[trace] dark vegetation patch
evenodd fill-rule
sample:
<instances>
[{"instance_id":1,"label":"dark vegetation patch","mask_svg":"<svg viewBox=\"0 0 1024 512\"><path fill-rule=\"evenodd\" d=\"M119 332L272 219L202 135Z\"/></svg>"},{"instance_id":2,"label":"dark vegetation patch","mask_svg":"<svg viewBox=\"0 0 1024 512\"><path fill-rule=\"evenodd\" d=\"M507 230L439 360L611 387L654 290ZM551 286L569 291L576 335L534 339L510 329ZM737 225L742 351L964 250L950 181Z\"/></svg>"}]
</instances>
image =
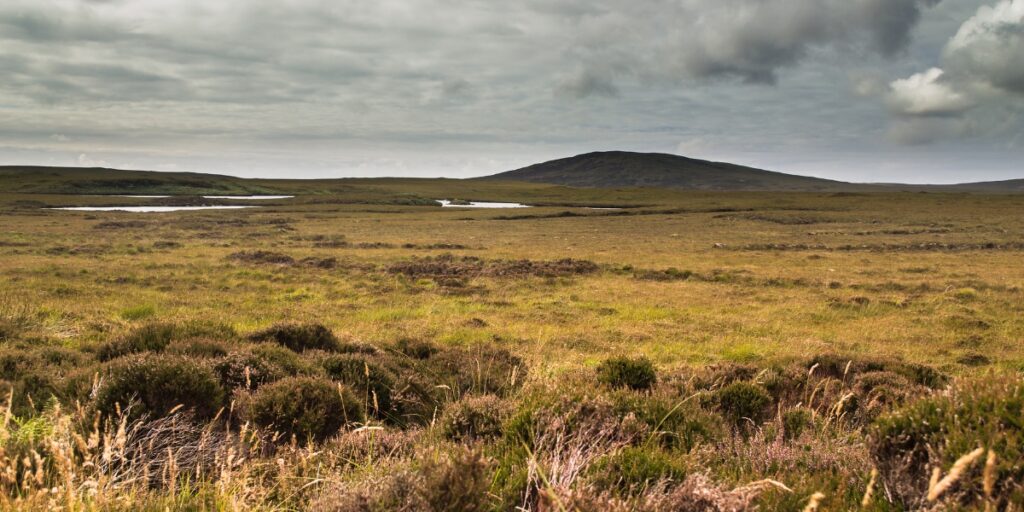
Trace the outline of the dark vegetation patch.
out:
<instances>
[{"instance_id":1,"label":"dark vegetation patch","mask_svg":"<svg viewBox=\"0 0 1024 512\"><path fill-rule=\"evenodd\" d=\"M748 213L746 214L739 214L717 215L713 218L719 219L734 220L746 220L783 225L807 225L838 222L834 219L820 216L800 215L786 215L759 213Z\"/></svg>"},{"instance_id":2,"label":"dark vegetation patch","mask_svg":"<svg viewBox=\"0 0 1024 512\"><path fill-rule=\"evenodd\" d=\"M308 350L340 351L341 344L331 331L321 324L306 324L284 323L274 325L249 335L248 340L255 342L274 342L296 352L302 352Z\"/></svg>"},{"instance_id":3,"label":"dark vegetation patch","mask_svg":"<svg viewBox=\"0 0 1024 512\"><path fill-rule=\"evenodd\" d=\"M238 336L230 326L220 324L194 321L184 323L150 322L134 328L128 332L100 345L96 351L97 357L102 361L106 361L123 356L143 352L158 352L162 351L175 340L190 341L197 339L232 340Z\"/></svg>"},{"instance_id":4,"label":"dark vegetation patch","mask_svg":"<svg viewBox=\"0 0 1024 512\"><path fill-rule=\"evenodd\" d=\"M111 247L108 245L82 244L83 245L70 246L60 245L46 248L45 253L52 256L69 255L98 255L107 253L111 251Z\"/></svg>"},{"instance_id":5,"label":"dark vegetation patch","mask_svg":"<svg viewBox=\"0 0 1024 512\"><path fill-rule=\"evenodd\" d=\"M365 418L361 403L350 390L324 378L306 377L290 377L262 387L254 394L248 406L247 415L255 424L275 432L287 439L294 437L300 442L321 441L338 432L342 427L362 423Z\"/></svg>"},{"instance_id":6,"label":"dark vegetation patch","mask_svg":"<svg viewBox=\"0 0 1024 512\"><path fill-rule=\"evenodd\" d=\"M648 390L652 388L657 380L654 367L650 360L643 358L616 357L605 360L597 367L598 380L603 383L613 388L627 388L633 390Z\"/></svg>"},{"instance_id":7,"label":"dark vegetation patch","mask_svg":"<svg viewBox=\"0 0 1024 512\"><path fill-rule=\"evenodd\" d=\"M270 251L256 250L250 251L241 251L230 254L227 258L230 260L252 264L265 264L291 266L295 264L296 260L292 257L288 255Z\"/></svg>"},{"instance_id":8,"label":"dark vegetation patch","mask_svg":"<svg viewBox=\"0 0 1024 512\"><path fill-rule=\"evenodd\" d=\"M847 252L860 251L883 252L931 252L990 251L1015 251L1024 250L1024 242L986 242L982 243L932 242L923 242L908 244L847 244L830 246L825 244L798 244L776 243L747 244L736 247L718 244L713 248L747 251L836 251Z\"/></svg>"},{"instance_id":9,"label":"dark vegetation patch","mask_svg":"<svg viewBox=\"0 0 1024 512\"><path fill-rule=\"evenodd\" d=\"M149 223L137 220L128 220L126 221L106 221L98 223L93 226L96 229L107 230L130 229L140 229L148 227Z\"/></svg>"},{"instance_id":10,"label":"dark vegetation patch","mask_svg":"<svg viewBox=\"0 0 1024 512\"><path fill-rule=\"evenodd\" d=\"M218 413L225 402L225 393L210 367L202 361L184 356L142 354L113 361L105 370L105 380L96 395L96 408L107 416L116 416L123 412L136 417L146 415L163 416L180 407L200 418L211 418Z\"/></svg>"},{"instance_id":11,"label":"dark vegetation patch","mask_svg":"<svg viewBox=\"0 0 1024 512\"><path fill-rule=\"evenodd\" d=\"M591 274L599 270L598 264L585 260L565 259L552 261L514 260L486 260L475 257L458 257L451 255L442 255L434 257L416 258L391 264L387 268L387 273L404 275L413 278L457 278L480 277L512 277L517 278L534 276L543 277L564 277Z\"/></svg>"},{"instance_id":12,"label":"dark vegetation patch","mask_svg":"<svg viewBox=\"0 0 1024 512\"><path fill-rule=\"evenodd\" d=\"M670 282L677 281L692 281L710 283L727 283L749 285L747 286L790 288L795 287L822 287L822 282L800 278L772 277L760 277L749 275L748 271L721 269L714 269L709 272L702 273L674 268L670 268L662 270L642 269L635 269L631 267L623 267L617 271L625 273L631 273L634 279L645 281Z\"/></svg>"},{"instance_id":13,"label":"dark vegetation patch","mask_svg":"<svg viewBox=\"0 0 1024 512\"><path fill-rule=\"evenodd\" d=\"M152 247L157 250L181 248L183 246L181 243L174 241L161 240L153 243Z\"/></svg>"}]
</instances>

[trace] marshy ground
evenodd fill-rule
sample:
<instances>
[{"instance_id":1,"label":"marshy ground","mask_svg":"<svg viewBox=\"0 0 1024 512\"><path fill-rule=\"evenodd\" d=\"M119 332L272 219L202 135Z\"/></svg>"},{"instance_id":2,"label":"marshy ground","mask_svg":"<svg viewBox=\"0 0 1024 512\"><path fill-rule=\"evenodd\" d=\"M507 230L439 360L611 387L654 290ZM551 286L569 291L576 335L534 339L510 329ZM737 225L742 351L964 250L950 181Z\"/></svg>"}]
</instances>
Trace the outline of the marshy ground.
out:
<instances>
[{"instance_id":1,"label":"marshy ground","mask_svg":"<svg viewBox=\"0 0 1024 512\"><path fill-rule=\"evenodd\" d=\"M601 191L506 186L452 191L450 183L428 182L410 193L408 183L381 181L330 194L266 201L251 209L154 213L55 211L42 207L165 203L171 200L0 194L0 381L11 402L0 454L0 504L9 509L424 510L801 510L815 502L818 510L1007 509L1024 501L1024 232L1024 196L949 194L787 194ZM512 211L431 207L425 198L455 196L480 201L523 202L539 206Z\"/></svg>"}]
</instances>

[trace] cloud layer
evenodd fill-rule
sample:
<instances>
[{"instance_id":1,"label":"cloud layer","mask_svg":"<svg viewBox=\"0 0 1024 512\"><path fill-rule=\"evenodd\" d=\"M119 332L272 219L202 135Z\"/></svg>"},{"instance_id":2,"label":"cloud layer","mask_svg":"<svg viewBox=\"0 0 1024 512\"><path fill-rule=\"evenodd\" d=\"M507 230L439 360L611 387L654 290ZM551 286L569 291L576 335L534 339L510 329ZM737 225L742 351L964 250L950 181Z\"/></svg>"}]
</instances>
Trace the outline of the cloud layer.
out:
<instances>
[{"instance_id":1,"label":"cloud layer","mask_svg":"<svg viewBox=\"0 0 1024 512\"><path fill-rule=\"evenodd\" d=\"M479 175L579 151L612 148L667 151L695 147L696 155L851 179L853 163L817 168L828 154L910 154L886 141L879 127L890 123L889 140L917 144L938 140L974 141L963 152L999 150L1019 156L1013 115L1024 88L1023 0L1003 0L984 7L983 0L561 0L495 2L488 0L222 0L7 0L0 5L0 160L29 163L108 162L122 167L181 168L263 175L335 175L350 174ZM943 21L958 18L959 30Z\"/></svg>"}]
</instances>

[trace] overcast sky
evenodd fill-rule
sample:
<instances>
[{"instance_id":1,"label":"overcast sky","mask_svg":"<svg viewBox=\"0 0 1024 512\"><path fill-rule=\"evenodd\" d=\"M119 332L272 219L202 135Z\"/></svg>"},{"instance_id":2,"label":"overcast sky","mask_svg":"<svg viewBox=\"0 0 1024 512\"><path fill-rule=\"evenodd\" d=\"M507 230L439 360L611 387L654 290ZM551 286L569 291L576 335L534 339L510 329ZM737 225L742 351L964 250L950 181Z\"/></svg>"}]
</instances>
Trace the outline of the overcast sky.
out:
<instances>
[{"instance_id":1,"label":"overcast sky","mask_svg":"<svg viewBox=\"0 0 1024 512\"><path fill-rule=\"evenodd\" d=\"M788 172L854 181L953 182L1024 178L1024 0L4 0L0 4L0 164L78 165L211 172L260 177L429 176L469 177L494 173L553 158L597 150L657 151L739 163Z\"/></svg>"}]
</instances>

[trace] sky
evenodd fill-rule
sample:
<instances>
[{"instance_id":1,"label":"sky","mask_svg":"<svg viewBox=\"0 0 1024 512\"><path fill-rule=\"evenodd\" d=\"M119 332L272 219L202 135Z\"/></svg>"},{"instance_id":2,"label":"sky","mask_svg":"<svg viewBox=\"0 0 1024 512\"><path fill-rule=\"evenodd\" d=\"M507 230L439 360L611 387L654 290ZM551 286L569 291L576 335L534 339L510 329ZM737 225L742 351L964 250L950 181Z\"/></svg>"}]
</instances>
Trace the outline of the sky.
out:
<instances>
[{"instance_id":1,"label":"sky","mask_svg":"<svg viewBox=\"0 0 1024 512\"><path fill-rule=\"evenodd\" d=\"M216 0L3 0L0 4L0 163L208 172L251 177L447 176L464 177L487 175L543 161L598 150L652 151L743 164L791 173L860 182L947 183L1024 178L1024 0Z\"/></svg>"}]
</instances>

